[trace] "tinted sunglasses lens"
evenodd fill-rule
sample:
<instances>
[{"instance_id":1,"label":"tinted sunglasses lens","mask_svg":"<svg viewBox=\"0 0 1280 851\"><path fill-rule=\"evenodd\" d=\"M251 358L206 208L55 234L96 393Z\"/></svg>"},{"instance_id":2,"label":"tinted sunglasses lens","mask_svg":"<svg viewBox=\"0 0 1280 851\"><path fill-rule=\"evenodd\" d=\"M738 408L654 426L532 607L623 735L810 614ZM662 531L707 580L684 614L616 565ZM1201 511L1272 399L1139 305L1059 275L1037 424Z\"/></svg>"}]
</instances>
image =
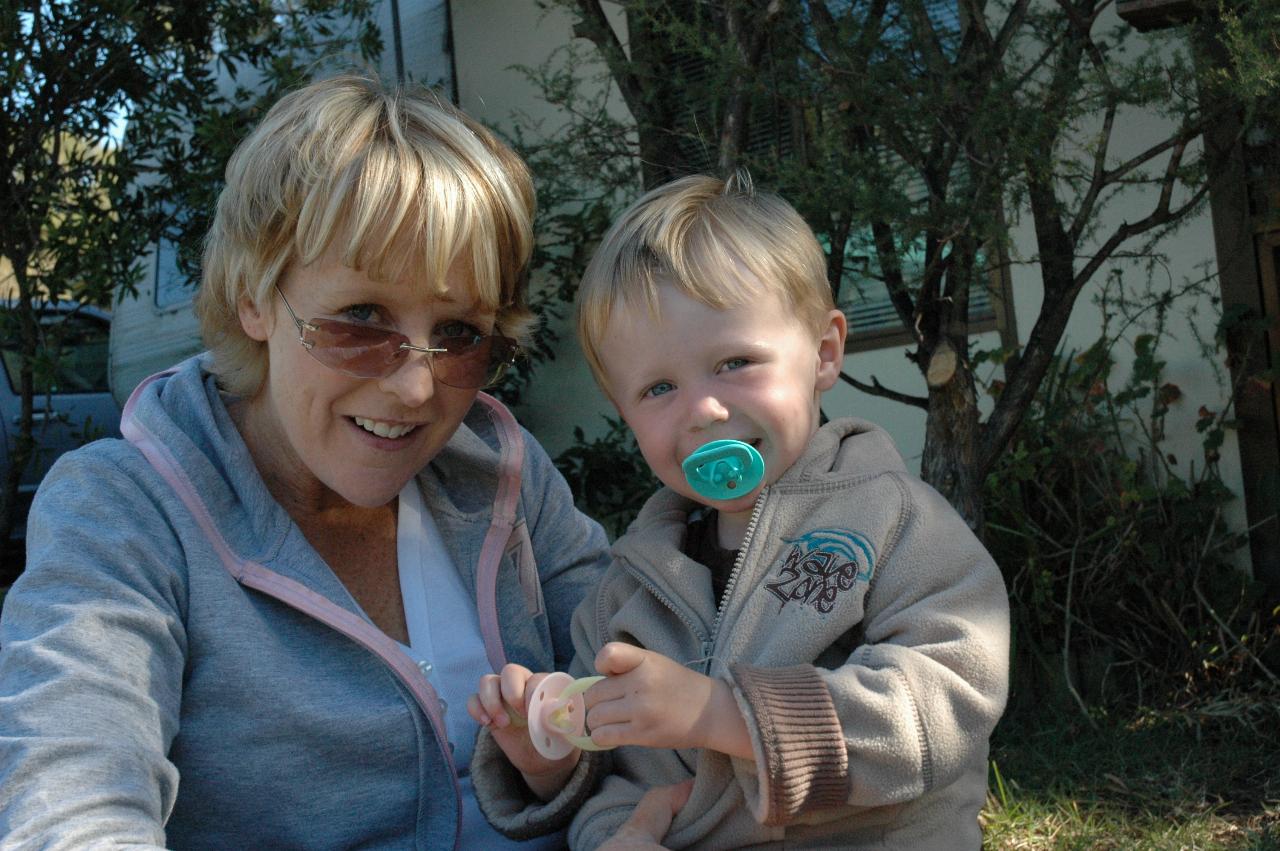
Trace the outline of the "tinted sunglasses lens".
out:
<instances>
[{"instance_id":1,"label":"tinted sunglasses lens","mask_svg":"<svg viewBox=\"0 0 1280 851\"><path fill-rule=\"evenodd\" d=\"M314 358L329 367L360 377L382 377L406 354L400 347L408 338L391 331L330 320L316 319L309 322L314 329L307 332L305 339L311 345L310 352Z\"/></svg>"},{"instance_id":2,"label":"tinted sunglasses lens","mask_svg":"<svg viewBox=\"0 0 1280 851\"><path fill-rule=\"evenodd\" d=\"M512 339L498 335L481 337L460 337L443 339L436 344L447 351L434 354L434 373L437 380L452 387L470 389L485 387L497 381L515 356L516 344Z\"/></svg>"}]
</instances>

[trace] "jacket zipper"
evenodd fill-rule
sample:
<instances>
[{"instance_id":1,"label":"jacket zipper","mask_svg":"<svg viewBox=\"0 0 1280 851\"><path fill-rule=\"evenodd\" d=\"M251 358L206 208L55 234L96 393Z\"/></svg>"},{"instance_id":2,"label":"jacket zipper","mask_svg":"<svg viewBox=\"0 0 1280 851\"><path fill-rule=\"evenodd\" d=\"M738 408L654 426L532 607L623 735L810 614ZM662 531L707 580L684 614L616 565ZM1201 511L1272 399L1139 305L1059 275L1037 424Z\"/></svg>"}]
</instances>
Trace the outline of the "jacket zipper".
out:
<instances>
[{"instance_id":1,"label":"jacket zipper","mask_svg":"<svg viewBox=\"0 0 1280 851\"><path fill-rule=\"evenodd\" d=\"M688 617L651 581L638 569L633 566L629 560L621 559L627 572L678 618L698 639L705 648L706 644L706 635L692 619Z\"/></svg>"},{"instance_id":2,"label":"jacket zipper","mask_svg":"<svg viewBox=\"0 0 1280 851\"><path fill-rule=\"evenodd\" d=\"M769 486L765 486L761 491L757 498L735 561L719 604L709 639L704 640L702 652L702 673L709 677L713 653L719 627L728 602L732 595L740 572L745 562L747 552L764 505Z\"/></svg>"}]
</instances>

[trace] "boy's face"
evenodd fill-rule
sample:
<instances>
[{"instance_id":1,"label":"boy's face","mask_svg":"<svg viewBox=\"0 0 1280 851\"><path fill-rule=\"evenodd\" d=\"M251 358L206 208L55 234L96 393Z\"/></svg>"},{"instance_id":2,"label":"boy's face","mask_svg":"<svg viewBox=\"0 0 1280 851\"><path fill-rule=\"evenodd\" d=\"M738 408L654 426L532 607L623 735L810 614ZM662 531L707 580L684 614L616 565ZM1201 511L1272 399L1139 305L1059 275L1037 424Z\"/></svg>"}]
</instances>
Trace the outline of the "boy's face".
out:
<instances>
[{"instance_id":1,"label":"boy's face","mask_svg":"<svg viewBox=\"0 0 1280 851\"><path fill-rule=\"evenodd\" d=\"M729 514L749 513L761 488L775 481L802 455L819 424L819 395L837 381L842 361L846 324L842 312L831 310L821 332L800 321L773 292L744 306L719 311L685 295L670 285L660 287L660 321L643 309L618 308L610 318L599 351L612 401L635 435L646 462L664 484L687 497ZM680 463L698 447L716 439L735 439L754 445L765 461L765 477L760 486L732 500L709 501L689 487Z\"/></svg>"}]
</instances>

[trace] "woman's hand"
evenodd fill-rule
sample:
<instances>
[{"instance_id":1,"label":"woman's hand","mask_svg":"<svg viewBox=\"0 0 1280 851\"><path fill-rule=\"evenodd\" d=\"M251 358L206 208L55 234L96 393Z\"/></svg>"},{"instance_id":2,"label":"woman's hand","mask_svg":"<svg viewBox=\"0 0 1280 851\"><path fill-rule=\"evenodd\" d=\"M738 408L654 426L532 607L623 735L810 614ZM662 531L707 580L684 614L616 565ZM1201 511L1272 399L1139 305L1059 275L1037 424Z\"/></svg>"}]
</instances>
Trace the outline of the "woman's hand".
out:
<instances>
[{"instance_id":1,"label":"woman's hand","mask_svg":"<svg viewBox=\"0 0 1280 851\"><path fill-rule=\"evenodd\" d=\"M610 642L601 648L595 659L596 670L608 678L589 689L584 696L588 708L587 723L594 743L604 746L633 745L667 749L706 748L747 759L753 758L748 729L728 684L697 673L661 654L619 642Z\"/></svg>"},{"instance_id":2,"label":"woman's hand","mask_svg":"<svg viewBox=\"0 0 1280 851\"><path fill-rule=\"evenodd\" d=\"M514 767L521 772L530 789L543 800L550 800L560 791L576 766L581 754L577 748L561 760L548 760L536 751L529 736L525 721L526 709L526 695L531 695L546 674L535 674L519 664L506 664L499 675L488 674L482 677L475 692L467 701L468 714L478 723L489 729L495 740Z\"/></svg>"},{"instance_id":3,"label":"woman's hand","mask_svg":"<svg viewBox=\"0 0 1280 851\"><path fill-rule=\"evenodd\" d=\"M637 804L631 816L619 829L612 838L599 847L599 851L666 851L661 842L669 828L674 815L680 811L688 800L693 784L691 779L675 785L655 787L647 791Z\"/></svg>"}]
</instances>

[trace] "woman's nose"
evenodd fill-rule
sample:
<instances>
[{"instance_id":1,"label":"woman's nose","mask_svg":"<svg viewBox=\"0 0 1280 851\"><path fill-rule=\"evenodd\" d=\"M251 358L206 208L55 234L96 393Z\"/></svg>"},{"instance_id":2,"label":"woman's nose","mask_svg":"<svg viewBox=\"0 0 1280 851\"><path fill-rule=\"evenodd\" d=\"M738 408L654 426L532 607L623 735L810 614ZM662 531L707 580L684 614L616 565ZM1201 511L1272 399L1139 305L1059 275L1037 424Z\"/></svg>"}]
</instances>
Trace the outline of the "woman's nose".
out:
<instances>
[{"instance_id":1,"label":"woman's nose","mask_svg":"<svg viewBox=\"0 0 1280 851\"><path fill-rule=\"evenodd\" d=\"M393 372L379 380L380 386L384 391L396 395L402 404L409 408L415 408L425 403L435 394L435 380L430 359L433 355L426 353L410 352Z\"/></svg>"}]
</instances>

